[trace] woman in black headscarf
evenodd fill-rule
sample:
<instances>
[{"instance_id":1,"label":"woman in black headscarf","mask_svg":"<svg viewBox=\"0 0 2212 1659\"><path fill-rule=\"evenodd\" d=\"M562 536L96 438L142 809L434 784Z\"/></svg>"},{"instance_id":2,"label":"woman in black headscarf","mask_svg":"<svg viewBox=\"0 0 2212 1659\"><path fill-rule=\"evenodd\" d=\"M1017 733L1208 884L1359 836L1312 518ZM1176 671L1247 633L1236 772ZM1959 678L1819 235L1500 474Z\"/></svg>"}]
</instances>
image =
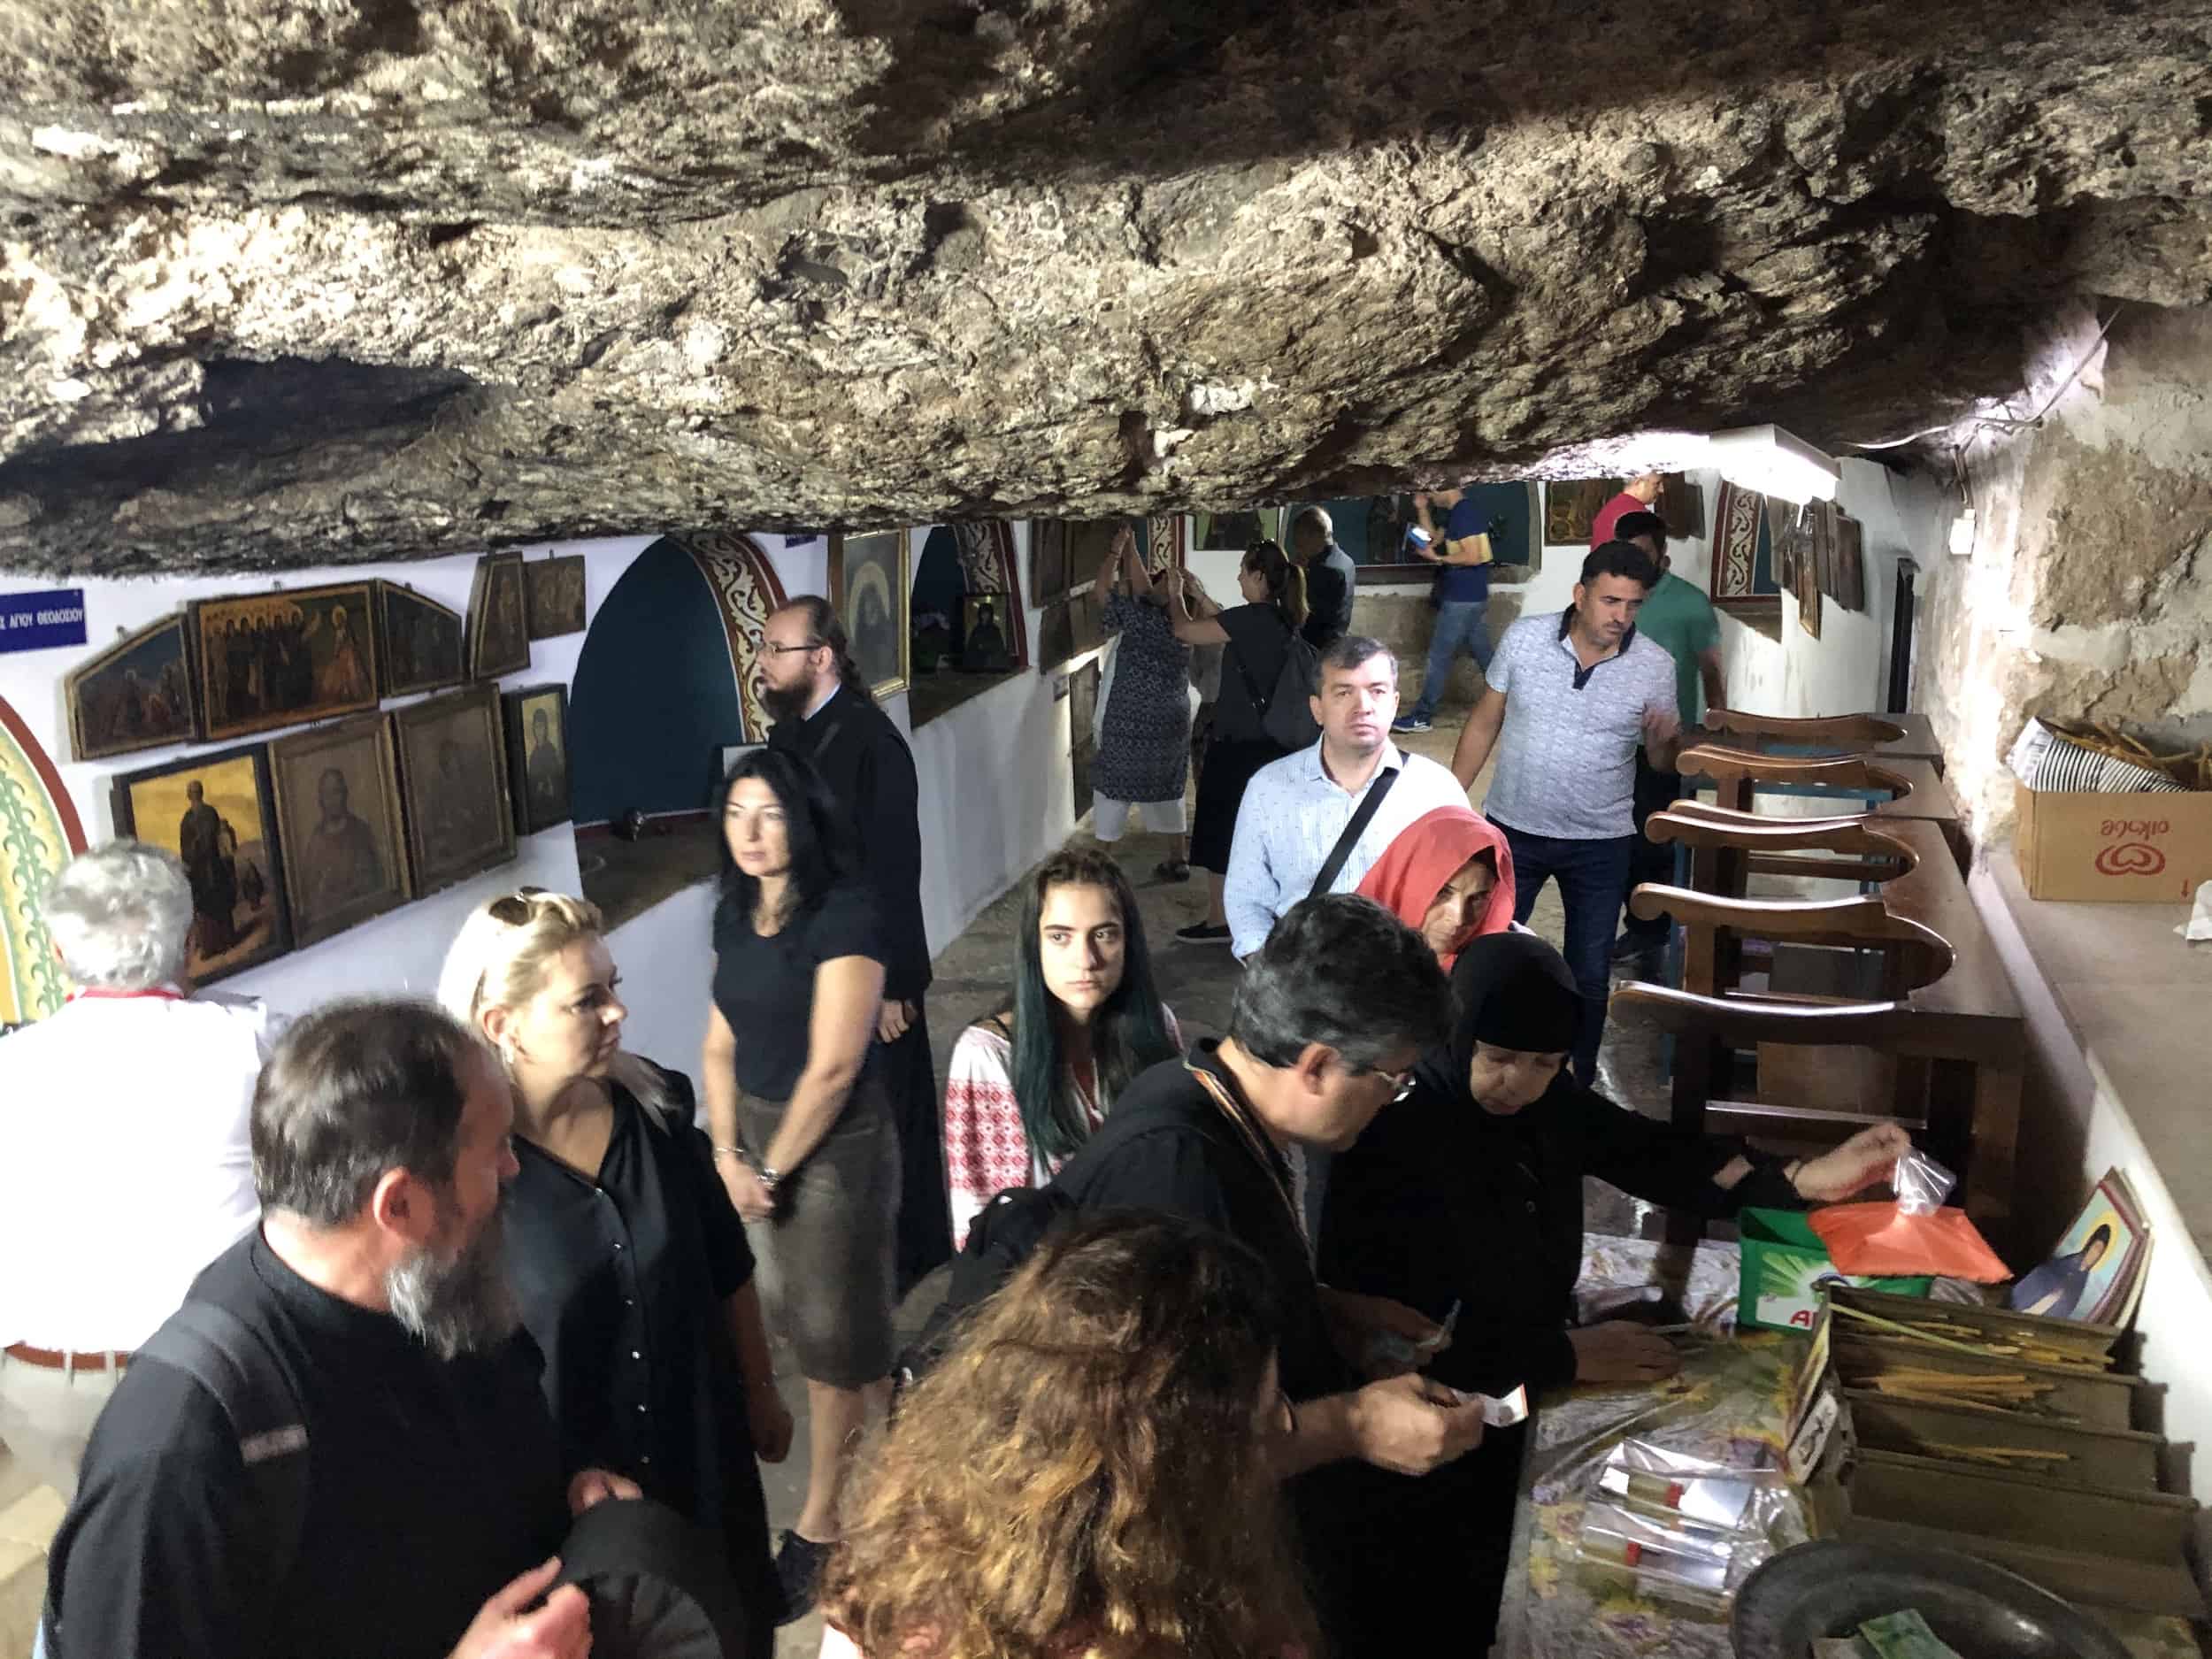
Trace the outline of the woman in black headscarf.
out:
<instances>
[{"instance_id":1,"label":"woman in black headscarf","mask_svg":"<svg viewBox=\"0 0 2212 1659\"><path fill-rule=\"evenodd\" d=\"M1783 1161L1752 1152L1741 1141L1699 1135L1621 1108L1576 1082L1566 1068L1581 1002L1563 958L1532 933L1506 933L1475 938L1458 956L1452 979L1457 1014L1450 1042L1422 1061L1409 1095L1380 1114L1356 1147L1333 1163L1320 1242L1322 1279L1334 1287L1394 1298L1440 1321L1459 1303L1454 1340L1425 1370L1455 1387L1500 1396L1524 1384L1531 1395L1563 1383L1657 1381L1678 1367L1672 1346L1644 1326L1619 1320L1576 1328L1571 1323L1583 1244L1583 1177L1595 1176L1643 1200L1719 1219L1748 1206L1794 1209L1843 1198L1886 1175L1910 1142L1894 1125L1870 1128L1820 1158ZM1472 1652L1486 1647L1502 1578L1525 1427L1491 1431L1473 1454L1417 1481L1399 1479L1373 1568L1398 1582L1403 1601L1432 1611L1445 1593L1466 1609Z\"/></svg>"}]
</instances>

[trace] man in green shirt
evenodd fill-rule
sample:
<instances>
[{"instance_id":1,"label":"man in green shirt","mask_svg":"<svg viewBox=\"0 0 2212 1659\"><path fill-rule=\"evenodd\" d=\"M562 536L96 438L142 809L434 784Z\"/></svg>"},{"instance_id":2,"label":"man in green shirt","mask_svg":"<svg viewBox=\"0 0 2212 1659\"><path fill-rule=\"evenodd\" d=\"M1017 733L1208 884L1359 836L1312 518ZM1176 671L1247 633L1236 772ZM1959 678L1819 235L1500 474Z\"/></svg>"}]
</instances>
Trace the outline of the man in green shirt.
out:
<instances>
[{"instance_id":1,"label":"man in green shirt","mask_svg":"<svg viewBox=\"0 0 2212 1659\"><path fill-rule=\"evenodd\" d=\"M1639 632L1667 649L1676 664L1678 709L1685 728L1698 724L1706 707L1726 705L1717 611L1702 590L1670 572L1664 521L1655 512L1638 511L1621 515L1613 528L1614 538L1635 543L1654 557L1663 574L1649 592L1635 622ZM1672 849L1653 844L1643 837L1649 814L1670 806L1684 790L1684 781L1675 771L1654 768L1640 748L1637 759L1630 885L1673 879ZM1616 961L1629 961L1657 950L1666 944L1671 925L1664 918L1646 922L1627 914L1614 952Z\"/></svg>"}]
</instances>

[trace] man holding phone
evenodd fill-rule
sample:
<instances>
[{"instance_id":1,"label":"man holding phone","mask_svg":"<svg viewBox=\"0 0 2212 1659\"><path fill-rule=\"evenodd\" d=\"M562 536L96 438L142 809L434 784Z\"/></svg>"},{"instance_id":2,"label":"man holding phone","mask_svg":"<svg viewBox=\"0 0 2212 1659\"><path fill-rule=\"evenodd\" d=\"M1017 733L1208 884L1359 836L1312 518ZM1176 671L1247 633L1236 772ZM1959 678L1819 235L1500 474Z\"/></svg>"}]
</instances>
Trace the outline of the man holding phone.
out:
<instances>
[{"instance_id":1,"label":"man holding phone","mask_svg":"<svg viewBox=\"0 0 2212 1659\"><path fill-rule=\"evenodd\" d=\"M1409 535L1408 545L1417 557L1440 566L1431 596L1435 616L1426 667L1415 708L1392 724L1394 733L1428 732L1458 656L1463 649L1486 676L1494 651L1486 624L1492 553L1486 518L1463 487L1440 491L1417 493L1413 499L1420 536ZM1445 521L1440 536L1432 514L1435 509L1444 510Z\"/></svg>"}]
</instances>

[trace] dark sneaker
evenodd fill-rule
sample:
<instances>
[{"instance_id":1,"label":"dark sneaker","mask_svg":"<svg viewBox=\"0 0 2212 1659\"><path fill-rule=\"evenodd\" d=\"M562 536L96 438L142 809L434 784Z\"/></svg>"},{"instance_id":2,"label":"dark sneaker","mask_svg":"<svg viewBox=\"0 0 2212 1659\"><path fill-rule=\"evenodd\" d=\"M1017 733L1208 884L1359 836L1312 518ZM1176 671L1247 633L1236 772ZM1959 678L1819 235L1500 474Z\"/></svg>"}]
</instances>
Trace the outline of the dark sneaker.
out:
<instances>
[{"instance_id":1,"label":"dark sneaker","mask_svg":"<svg viewBox=\"0 0 2212 1659\"><path fill-rule=\"evenodd\" d=\"M1175 930L1174 938L1180 942L1196 944L1227 944L1232 937L1232 930L1226 925L1217 926L1201 922Z\"/></svg>"},{"instance_id":2,"label":"dark sneaker","mask_svg":"<svg viewBox=\"0 0 2212 1659\"><path fill-rule=\"evenodd\" d=\"M788 1528L782 1534L774 1565L785 1607L777 1622L780 1626L796 1622L814 1608L821 1569L834 1544L809 1540Z\"/></svg>"},{"instance_id":3,"label":"dark sneaker","mask_svg":"<svg viewBox=\"0 0 2212 1659\"><path fill-rule=\"evenodd\" d=\"M1428 718L1414 712L1401 716L1394 721L1390 729L1394 733L1427 733L1432 729L1432 721Z\"/></svg>"},{"instance_id":4,"label":"dark sneaker","mask_svg":"<svg viewBox=\"0 0 2212 1659\"><path fill-rule=\"evenodd\" d=\"M1617 964L1636 963L1663 951L1670 941L1665 932L1655 935L1647 935L1627 930L1619 936L1613 948L1611 960Z\"/></svg>"}]
</instances>

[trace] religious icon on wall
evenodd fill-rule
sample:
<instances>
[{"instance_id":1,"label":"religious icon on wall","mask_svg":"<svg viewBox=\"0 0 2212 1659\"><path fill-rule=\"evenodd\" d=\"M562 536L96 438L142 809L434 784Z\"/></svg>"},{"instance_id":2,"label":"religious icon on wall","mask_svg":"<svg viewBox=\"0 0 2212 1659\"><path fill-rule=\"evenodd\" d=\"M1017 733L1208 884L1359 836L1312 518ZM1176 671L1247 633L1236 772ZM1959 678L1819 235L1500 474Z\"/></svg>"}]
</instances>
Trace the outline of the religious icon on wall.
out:
<instances>
[{"instance_id":1,"label":"religious icon on wall","mask_svg":"<svg viewBox=\"0 0 2212 1659\"><path fill-rule=\"evenodd\" d=\"M209 741L372 709L378 703L375 583L365 581L196 602L190 606L190 633L196 668L204 733Z\"/></svg>"},{"instance_id":2,"label":"religious icon on wall","mask_svg":"<svg viewBox=\"0 0 2212 1659\"><path fill-rule=\"evenodd\" d=\"M1002 594L971 594L963 598L964 633L960 667L965 672L1007 672L1014 667L1004 620L1008 596Z\"/></svg>"},{"instance_id":3,"label":"religious icon on wall","mask_svg":"<svg viewBox=\"0 0 2212 1659\"><path fill-rule=\"evenodd\" d=\"M1067 663L1075 654L1073 625L1075 606L1072 601L1064 600L1047 608L1040 618L1038 653L1038 664L1042 671L1050 672Z\"/></svg>"},{"instance_id":4,"label":"religious icon on wall","mask_svg":"<svg viewBox=\"0 0 2212 1659\"><path fill-rule=\"evenodd\" d=\"M318 728L280 740L270 746L288 895L301 945L311 944L399 907L415 894L403 837L391 717L380 714Z\"/></svg>"},{"instance_id":5,"label":"religious icon on wall","mask_svg":"<svg viewBox=\"0 0 2212 1659\"><path fill-rule=\"evenodd\" d=\"M1614 478L1547 481L1544 488L1546 546L1587 546L1594 528L1596 515L1606 503L1623 490L1624 480Z\"/></svg>"},{"instance_id":6,"label":"religious icon on wall","mask_svg":"<svg viewBox=\"0 0 2212 1659\"><path fill-rule=\"evenodd\" d=\"M1809 549L1801 545L1795 569L1800 624L1806 633L1817 640L1821 635L1823 599L1817 578L1817 566Z\"/></svg>"},{"instance_id":7,"label":"religious icon on wall","mask_svg":"<svg viewBox=\"0 0 2212 1659\"><path fill-rule=\"evenodd\" d=\"M1031 521L1029 603L1041 607L1051 605L1064 596L1071 585L1071 568L1067 556L1071 526L1063 519L1038 519Z\"/></svg>"},{"instance_id":8,"label":"religious icon on wall","mask_svg":"<svg viewBox=\"0 0 2212 1659\"><path fill-rule=\"evenodd\" d=\"M485 680L526 669L530 664L529 639L526 618L523 561L518 554L489 554L479 560L472 580L468 614L470 676Z\"/></svg>"},{"instance_id":9,"label":"religious icon on wall","mask_svg":"<svg viewBox=\"0 0 2212 1659\"><path fill-rule=\"evenodd\" d=\"M394 716L408 843L419 894L427 895L480 872L512 860L516 853L515 830L508 797L508 768L499 696L494 687L480 685L398 710Z\"/></svg>"},{"instance_id":10,"label":"religious icon on wall","mask_svg":"<svg viewBox=\"0 0 2212 1659\"><path fill-rule=\"evenodd\" d=\"M1824 595L1832 597L1836 595L1835 554L1837 537L1837 511L1832 502L1815 501L1804 510L1816 585Z\"/></svg>"},{"instance_id":11,"label":"religious icon on wall","mask_svg":"<svg viewBox=\"0 0 2212 1659\"><path fill-rule=\"evenodd\" d=\"M830 552L830 598L847 631L852 657L872 694L879 699L905 689L910 679L909 579L909 537L904 529L856 534L833 534Z\"/></svg>"},{"instance_id":12,"label":"religious icon on wall","mask_svg":"<svg viewBox=\"0 0 2212 1659\"><path fill-rule=\"evenodd\" d=\"M382 691L386 696L395 696L443 688L463 683L467 679L463 618L453 610L395 582L378 582L380 614L379 641L383 652Z\"/></svg>"},{"instance_id":13,"label":"religious icon on wall","mask_svg":"<svg viewBox=\"0 0 2212 1659\"><path fill-rule=\"evenodd\" d=\"M1074 651L1079 655L1101 649L1104 643L1102 603L1094 594L1082 590L1070 602L1072 619Z\"/></svg>"},{"instance_id":14,"label":"religious icon on wall","mask_svg":"<svg viewBox=\"0 0 2212 1659\"><path fill-rule=\"evenodd\" d=\"M268 750L257 744L119 775L112 782L112 809L117 833L174 853L185 866L194 911L187 936L186 972L195 985L204 985L281 956L294 947L292 919L288 911Z\"/></svg>"},{"instance_id":15,"label":"religious icon on wall","mask_svg":"<svg viewBox=\"0 0 2212 1659\"><path fill-rule=\"evenodd\" d=\"M1095 748L1093 728L1101 672L1098 663L1093 660L1071 676L1071 694L1069 699L1071 742L1070 757L1070 780L1074 815L1079 818L1090 810L1094 802L1090 772Z\"/></svg>"},{"instance_id":16,"label":"religious icon on wall","mask_svg":"<svg viewBox=\"0 0 2212 1659\"><path fill-rule=\"evenodd\" d=\"M526 562L524 566L527 638L537 641L585 631L587 625L585 557L580 555Z\"/></svg>"},{"instance_id":17,"label":"religious icon on wall","mask_svg":"<svg viewBox=\"0 0 2212 1659\"><path fill-rule=\"evenodd\" d=\"M545 685L505 694L503 699L511 775L511 791L518 834L533 834L571 818L565 723L566 692L561 685Z\"/></svg>"},{"instance_id":18,"label":"religious icon on wall","mask_svg":"<svg viewBox=\"0 0 2212 1659\"><path fill-rule=\"evenodd\" d=\"M65 677L65 691L73 755L81 762L195 739L198 733L188 645L187 616L181 611L128 634Z\"/></svg>"},{"instance_id":19,"label":"religious icon on wall","mask_svg":"<svg viewBox=\"0 0 2212 1659\"><path fill-rule=\"evenodd\" d=\"M1839 604L1848 610L1863 612L1867 608L1864 571L1863 525L1850 516L1839 512L1836 520L1835 566L1836 570L1835 596Z\"/></svg>"},{"instance_id":20,"label":"religious icon on wall","mask_svg":"<svg viewBox=\"0 0 2212 1659\"><path fill-rule=\"evenodd\" d=\"M1655 506L1665 523L1670 537L1701 539L1705 538L1703 495L1701 487L1690 480L1686 473L1672 472L1663 475L1661 495Z\"/></svg>"},{"instance_id":21,"label":"religious icon on wall","mask_svg":"<svg viewBox=\"0 0 2212 1659\"><path fill-rule=\"evenodd\" d=\"M1194 515L1194 550L1243 552L1258 541L1283 541L1282 509L1277 506L1215 513L1203 511ZM1079 564L1075 573L1079 579L1083 574ZM1110 537L1115 526L1105 526Z\"/></svg>"}]
</instances>

